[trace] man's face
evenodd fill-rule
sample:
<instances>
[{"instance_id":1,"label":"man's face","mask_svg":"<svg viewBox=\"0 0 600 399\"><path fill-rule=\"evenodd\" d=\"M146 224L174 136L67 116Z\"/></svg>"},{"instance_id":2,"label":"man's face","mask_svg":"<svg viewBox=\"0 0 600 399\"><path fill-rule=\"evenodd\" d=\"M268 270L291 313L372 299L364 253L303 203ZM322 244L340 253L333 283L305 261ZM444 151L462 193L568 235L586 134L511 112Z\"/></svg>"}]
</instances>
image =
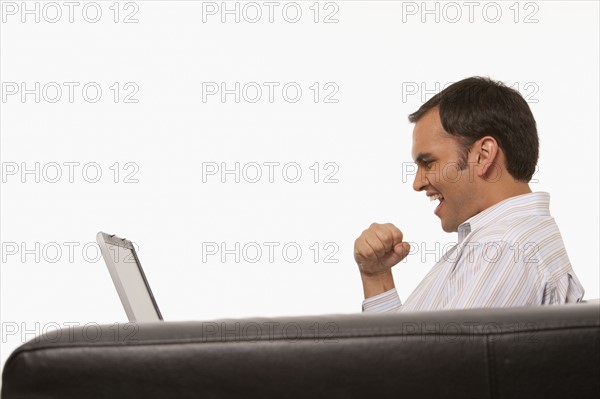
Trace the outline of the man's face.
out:
<instances>
[{"instance_id":1,"label":"man's face","mask_svg":"<svg viewBox=\"0 0 600 399\"><path fill-rule=\"evenodd\" d=\"M476 178L470 153L465 168L461 170L462 150L458 140L453 136L444 131L439 116L437 106L425 114L415 125L413 132L413 139L412 156L418 167L413 186L416 191L425 191L430 198L434 198L438 204L434 212L441 220L443 230L447 232L455 232L461 223L479 212L479 207L475 182Z\"/></svg>"}]
</instances>

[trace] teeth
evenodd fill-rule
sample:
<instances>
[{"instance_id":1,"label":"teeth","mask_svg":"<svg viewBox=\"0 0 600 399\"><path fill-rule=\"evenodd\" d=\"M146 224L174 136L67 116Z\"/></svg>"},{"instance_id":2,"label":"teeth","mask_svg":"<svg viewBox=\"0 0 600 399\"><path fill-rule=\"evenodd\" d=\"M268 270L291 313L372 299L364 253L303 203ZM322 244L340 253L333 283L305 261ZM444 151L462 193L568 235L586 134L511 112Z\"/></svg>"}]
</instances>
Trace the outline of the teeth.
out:
<instances>
[{"instance_id":1,"label":"teeth","mask_svg":"<svg viewBox=\"0 0 600 399\"><path fill-rule=\"evenodd\" d=\"M440 200L440 201L444 199L444 197L440 194L434 194L429 197L430 199L430 201L439 200Z\"/></svg>"}]
</instances>

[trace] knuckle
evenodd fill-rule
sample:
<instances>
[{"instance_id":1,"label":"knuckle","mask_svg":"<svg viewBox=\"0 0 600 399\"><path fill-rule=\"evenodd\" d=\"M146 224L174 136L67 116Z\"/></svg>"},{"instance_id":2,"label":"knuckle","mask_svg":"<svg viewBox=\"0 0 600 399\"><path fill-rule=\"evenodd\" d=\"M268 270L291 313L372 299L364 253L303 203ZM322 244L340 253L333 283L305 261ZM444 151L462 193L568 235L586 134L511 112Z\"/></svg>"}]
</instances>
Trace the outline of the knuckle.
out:
<instances>
[{"instance_id":1,"label":"knuckle","mask_svg":"<svg viewBox=\"0 0 600 399\"><path fill-rule=\"evenodd\" d=\"M374 252L370 247L366 246L358 249L357 253L364 259L368 259L374 257Z\"/></svg>"}]
</instances>

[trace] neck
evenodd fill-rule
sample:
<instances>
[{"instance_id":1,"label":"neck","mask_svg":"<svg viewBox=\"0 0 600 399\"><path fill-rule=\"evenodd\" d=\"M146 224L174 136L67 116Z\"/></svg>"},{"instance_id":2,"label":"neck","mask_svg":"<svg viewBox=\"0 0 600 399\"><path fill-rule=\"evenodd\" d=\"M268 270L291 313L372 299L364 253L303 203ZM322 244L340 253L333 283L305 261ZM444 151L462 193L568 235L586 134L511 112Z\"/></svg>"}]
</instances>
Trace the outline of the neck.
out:
<instances>
[{"instance_id":1,"label":"neck","mask_svg":"<svg viewBox=\"0 0 600 399\"><path fill-rule=\"evenodd\" d=\"M490 185L483 191L486 193L484 203L484 207L482 210L494 205L497 203L509 198L524 194L531 193L532 191L527 182L515 182L510 176L510 181L499 181L492 183L487 183Z\"/></svg>"}]
</instances>

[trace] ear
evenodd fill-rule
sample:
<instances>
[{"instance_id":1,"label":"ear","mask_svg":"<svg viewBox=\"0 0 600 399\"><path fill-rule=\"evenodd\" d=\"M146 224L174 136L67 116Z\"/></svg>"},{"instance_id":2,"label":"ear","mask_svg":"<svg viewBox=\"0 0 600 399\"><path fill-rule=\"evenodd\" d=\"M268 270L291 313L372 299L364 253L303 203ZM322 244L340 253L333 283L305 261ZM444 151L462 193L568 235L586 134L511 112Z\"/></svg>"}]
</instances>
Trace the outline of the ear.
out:
<instances>
[{"instance_id":1,"label":"ear","mask_svg":"<svg viewBox=\"0 0 600 399\"><path fill-rule=\"evenodd\" d=\"M474 149L476 149L477 165L479 170L478 175L482 177L492 174L496 175L499 172L495 169L498 167L497 160L499 153L499 147L497 142L492 136L485 136L477 141Z\"/></svg>"}]
</instances>

